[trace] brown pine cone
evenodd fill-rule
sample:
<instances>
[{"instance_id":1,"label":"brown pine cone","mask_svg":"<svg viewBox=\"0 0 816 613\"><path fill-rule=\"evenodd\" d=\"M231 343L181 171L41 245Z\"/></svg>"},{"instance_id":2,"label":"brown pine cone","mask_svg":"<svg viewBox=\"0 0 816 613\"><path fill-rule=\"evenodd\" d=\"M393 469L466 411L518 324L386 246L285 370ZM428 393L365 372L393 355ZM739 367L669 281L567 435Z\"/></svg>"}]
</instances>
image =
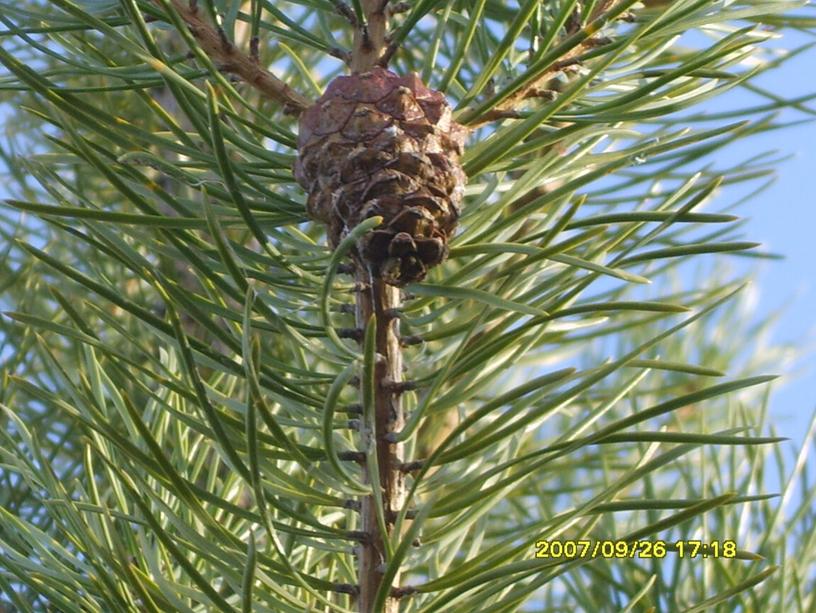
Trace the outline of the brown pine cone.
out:
<instances>
[{"instance_id":1,"label":"brown pine cone","mask_svg":"<svg viewBox=\"0 0 816 613\"><path fill-rule=\"evenodd\" d=\"M295 177L308 193L307 210L312 217L327 224L330 243L335 248L345 235L364 219L378 215L384 218L383 224L360 240L353 251L353 258L389 284L400 286L423 279L428 269L442 262L448 254L448 241L456 228L466 177L459 162L464 146L467 129L452 121L450 108L442 94L424 86L416 75L399 76L383 68L376 68L369 72L338 77L331 82L319 100L301 115Z\"/></svg>"}]
</instances>

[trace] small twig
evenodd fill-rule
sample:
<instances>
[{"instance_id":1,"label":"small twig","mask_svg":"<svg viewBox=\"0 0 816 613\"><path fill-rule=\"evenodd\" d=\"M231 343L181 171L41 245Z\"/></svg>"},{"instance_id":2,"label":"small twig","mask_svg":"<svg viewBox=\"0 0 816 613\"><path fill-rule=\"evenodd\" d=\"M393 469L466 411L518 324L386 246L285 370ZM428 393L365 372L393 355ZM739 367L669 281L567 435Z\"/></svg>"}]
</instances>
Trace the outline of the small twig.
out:
<instances>
[{"instance_id":1,"label":"small twig","mask_svg":"<svg viewBox=\"0 0 816 613\"><path fill-rule=\"evenodd\" d=\"M338 453L338 458L343 461L351 461L359 463L363 463L365 460L365 456L364 452L350 451Z\"/></svg>"},{"instance_id":2,"label":"small twig","mask_svg":"<svg viewBox=\"0 0 816 613\"><path fill-rule=\"evenodd\" d=\"M464 118L461 122L469 127L473 127L501 119L525 117L518 113L520 104L525 100L535 97L549 97L549 95L540 96L538 92L547 91L547 87L541 85L552 75L567 68L581 64L584 55L588 50L612 43L609 38L590 35L599 29L599 21L607 21L614 17L608 13L614 6L617 0L602 0L591 13L586 26L577 6L568 19L565 28L568 36L576 35L583 27L587 36L565 55L542 70L536 79L528 85L514 92L506 99L495 107L477 116ZM495 94L489 93L489 98Z\"/></svg>"},{"instance_id":3,"label":"small twig","mask_svg":"<svg viewBox=\"0 0 816 613\"><path fill-rule=\"evenodd\" d=\"M364 17L363 21L357 20L355 29L354 44L351 60L351 68L354 73L366 72L377 66L385 65L388 59L384 57L387 52L387 3L382 0L361 0Z\"/></svg>"},{"instance_id":4,"label":"small twig","mask_svg":"<svg viewBox=\"0 0 816 613\"><path fill-rule=\"evenodd\" d=\"M363 412L363 408L361 404L351 404L345 406L340 409L340 411L348 414L352 414L361 415Z\"/></svg>"},{"instance_id":5,"label":"small twig","mask_svg":"<svg viewBox=\"0 0 816 613\"><path fill-rule=\"evenodd\" d=\"M417 589L411 586L406 586L402 587L398 587L392 588L391 593L391 597L398 599L411 595L417 592Z\"/></svg>"},{"instance_id":6,"label":"small twig","mask_svg":"<svg viewBox=\"0 0 816 613\"><path fill-rule=\"evenodd\" d=\"M415 335L407 335L400 338L400 342L401 346L405 347L410 346L421 344L425 342L421 336Z\"/></svg>"},{"instance_id":7,"label":"small twig","mask_svg":"<svg viewBox=\"0 0 816 613\"><path fill-rule=\"evenodd\" d=\"M234 46L227 36L223 29L220 25L216 27L216 31L221 42L221 45L228 54L235 50Z\"/></svg>"},{"instance_id":8,"label":"small twig","mask_svg":"<svg viewBox=\"0 0 816 613\"><path fill-rule=\"evenodd\" d=\"M338 47L332 47L328 50L328 54L333 57L335 57L343 61L346 65L350 65L351 61L351 53L348 51Z\"/></svg>"},{"instance_id":9,"label":"small twig","mask_svg":"<svg viewBox=\"0 0 816 613\"><path fill-rule=\"evenodd\" d=\"M373 45L369 29L367 24L363 24L360 29L362 34L362 49L369 52L373 50Z\"/></svg>"},{"instance_id":10,"label":"small twig","mask_svg":"<svg viewBox=\"0 0 816 613\"><path fill-rule=\"evenodd\" d=\"M394 523L399 515L399 511L390 510L386 510L386 518L389 522ZM405 513L406 519L415 519L417 515L416 509L408 509Z\"/></svg>"},{"instance_id":11,"label":"small twig","mask_svg":"<svg viewBox=\"0 0 816 613\"><path fill-rule=\"evenodd\" d=\"M598 36L587 39L584 44L586 48L595 48L605 46L610 44L614 41L611 38L607 37Z\"/></svg>"},{"instance_id":12,"label":"small twig","mask_svg":"<svg viewBox=\"0 0 816 613\"><path fill-rule=\"evenodd\" d=\"M601 0L596 6L589 17L589 21L593 21L602 15L607 9L611 7L615 0Z\"/></svg>"},{"instance_id":13,"label":"small twig","mask_svg":"<svg viewBox=\"0 0 816 613\"><path fill-rule=\"evenodd\" d=\"M343 338L352 339L358 342L362 342L364 333L364 331L358 328L341 328L337 330L338 337Z\"/></svg>"},{"instance_id":14,"label":"small twig","mask_svg":"<svg viewBox=\"0 0 816 613\"><path fill-rule=\"evenodd\" d=\"M522 111L499 108L484 114L480 119L479 123L483 123L505 119L520 119L526 116Z\"/></svg>"},{"instance_id":15,"label":"small twig","mask_svg":"<svg viewBox=\"0 0 816 613\"><path fill-rule=\"evenodd\" d=\"M331 0L338 14L344 18L354 27L358 26L357 18L350 6L341 0Z\"/></svg>"},{"instance_id":16,"label":"small twig","mask_svg":"<svg viewBox=\"0 0 816 613\"><path fill-rule=\"evenodd\" d=\"M536 87L530 89L527 93L527 97L545 98L549 100L554 100L557 96L558 92L552 89L547 88L543 87Z\"/></svg>"},{"instance_id":17,"label":"small twig","mask_svg":"<svg viewBox=\"0 0 816 613\"><path fill-rule=\"evenodd\" d=\"M390 62L391 59L398 49L398 45L392 42L388 44L385 50L380 58L376 64L381 67L386 68Z\"/></svg>"},{"instance_id":18,"label":"small twig","mask_svg":"<svg viewBox=\"0 0 816 613\"><path fill-rule=\"evenodd\" d=\"M400 318L402 314L401 309L395 308L389 308L391 309L386 309L383 313L388 320Z\"/></svg>"},{"instance_id":19,"label":"small twig","mask_svg":"<svg viewBox=\"0 0 816 613\"><path fill-rule=\"evenodd\" d=\"M359 594L359 590L358 586L351 584L335 583L331 585L331 590L335 592L349 594L353 596L357 596Z\"/></svg>"},{"instance_id":20,"label":"small twig","mask_svg":"<svg viewBox=\"0 0 816 613\"><path fill-rule=\"evenodd\" d=\"M387 15L391 16L410 11L412 7L411 3L407 2L400 2L391 5L387 9Z\"/></svg>"},{"instance_id":21,"label":"small twig","mask_svg":"<svg viewBox=\"0 0 816 613\"><path fill-rule=\"evenodd\" d=\"M313 102L293 89L266 69L262 68L252 55L247 55L238 50L228 39L220 27L214 27L199 16L196 2L192 0L188 3L178 0L168 0L173 8L187 25L201 48L212 60L217 65L222 66L225 71L232 73L267 97L284 104L287 112L298 114L310 106ZM161 0L153 0L161 7Z\"/></svg>"},{"instance_id":22,"label":"small twig","mask_svg":"<svg viewBox=\"0 0 816 613\"><path fill-rule=\"evenodd\" d=\"M419 385L417 381L393 381L388 379L384 379L381 384L384 390L391 394L398 395L408 391L411 391L417 389Z\"/></svg>"},{"instance_id":23,"label":"small twig","mask_svg":"<svg viewBox=\"0 0 816 613\"><path fill-rule=\"evenodd\" d=\"M581 9L580 4L576 4L576 6L567 19L565 26L566 31L568 35L576 33L582 26L582 13Z\"/></svg>"}]
</instances>

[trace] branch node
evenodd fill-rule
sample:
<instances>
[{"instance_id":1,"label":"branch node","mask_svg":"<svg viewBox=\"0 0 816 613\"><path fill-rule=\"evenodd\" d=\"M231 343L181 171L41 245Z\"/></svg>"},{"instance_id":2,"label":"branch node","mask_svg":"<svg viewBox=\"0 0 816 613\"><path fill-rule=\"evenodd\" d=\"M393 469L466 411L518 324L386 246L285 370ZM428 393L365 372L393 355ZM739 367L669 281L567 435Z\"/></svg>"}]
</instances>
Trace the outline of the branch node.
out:
<instances>
[{"instance_id":1,"label":"branch node","mask_svg":"<svg viewBox=\"0 0 816 613\"><path fill-rule=\"evenodd\" d=\"M352 404L346 406L341 409L341 413L342 412L349 414L363 414L363 409L361 404Z\"/></svg>"},{"instance_id":2,"label":"branch node","mask_svg":"<svg viewBox=\"0 0 816 613\"><path fill-rule=\"evenodd\" d=\"M339 337L342 338L352 339L358 342L362 342L364 334L363 330L356 328L341 328L337 330L337 332Z\"/></svg>"},{"instance_id":3,"label":"branch node","mask_svg":"<svg viewBox=\"0 0 816 613\"><path fill-rule=\"evenodd\" d=\"M344 49L337 47L331 47L328 51L329 55L337 58L344 62L346 65L350 65L352 56L350 52Z\"/></svg>"},{"instance_id":4,"label":"branch node","mask_svg":"<svg viewBox=\"0 0 816 613\"><path fill-rule=\"evenodd\" d=\"M385 512L386 518L388 522L393 523L395 522L399 513L388 508ZM406 519L415 519L417 515L417 511L414 509L409 509L406 513Z\"/></svg>"},{"instance_id":5,"label":"branch node","mask_svg":"<svg viewBox=\"0 0 816 613\"><path fill-rule=\"evenodd\" d=\"M609 37L602 36L598 36L587 39L584 44L589 48L595 48L605 46L610 44L614 41Z\"/></svg>"},{"instance_id":6,"label":"branch node","mask_svg":"<svg viewBox=\"0 0 816 613\"><path fill-rule=\"evenodd\" d=\"M526 115L522 112L517 110L509 109L504 110L498 110L489 112L485 115L485 119L489 117L489 120L512 119L523 119Z\"/></svg>"},{"instance_id":7,"label":"branch node","mask_svg":"<svg viewBox=\"0 0 816 613\"><path fill-rule=\"evenodd\" d=\"M410 462L402 463L399 468L402 472L407 473L415 471L422 469L426 462L425 460L417 460Z\"/></svg>"},{"instance_id":8,"label":"branch node","mask_svg":"<svg viewBox=\"0 0 816 613\"><path fill-rule=\"evenodd\" d=\"M250 58L254 63L258 64L260 55L259 46L260 41L258 36L253 36L250 40Z\"/></svg>"},{"instance_id":9,"label":"branch node","mask_svg":"<svg viewBox=\"0 0 816 613\"><path fill-rule=\"evenodd\" d=\"M220 25L216 26L216 31L221 42L221 44L224 49L225 53L230 54L234 51L234 47L231 41L230 41L222 27Z\"/></svg>"},{"instance_id":10,"label":"branch node","mask_svg":"<svg viewBox=\"0 0 816 613\"><path fill-rule=\"evenodd\" d=\"M417 389L418 385L417 381L396 381L386 378L381 383L382 388L388 392L397 395L401 394L407 391L411 391Z\"/></svg>"},{"instance_id":11,"label":"branch node","mask_svg":"<svg viewBox=\"0 0 816 613\"><path fill-rule=\"evenodd\" d=\"M389 42L384 52L380 58L377 62L377 65L383 68L387 68L390 61L398 49L398 45L393 42Z\"/></svg>"},{"instance_id":12,"label":"branch node","mask_svg":"<svg viewBox=\"0 0 816 613\"><path fill-rule=\"evenodd\" d=\"M566 24L566 32L571 35L578 31L582 26L582 17L580 5L576 5L575 9L571 13L567 20Z\"/></svg>"},{"instance_id":13,"label":"branch node","mask_svg":"<svg viewBox=\"0 0 816 613\"><path fill-rule=\"evenodd\" d=\"M383 311L383 314L387 320L398 319L402 315L401 309L397 308L388 308Z\"/></svg>"},{"instance_id":14,"label":"branch node","mask_svg":"<svg viewBox=\"0 0 816 613\"><path fill-rule=\"evenodd\" d=\"M410 596L417 592L417 589L411 586L405 586L403 587L395 587L391 589L391 597L398 599L408 596Z\"/></svg>"},{"instance_id":15,"label":"branch node","mask_svg":"<svg viewBox=\"0 0 816 613\"><path fill-rule=\"evenodd\" d=\"M333 583L331 587L332 591L340 593L349 594L356 597L359 593L359 587L355 585L351 584L339 583Z\"/></svg>"},{"instance_id":16,"label":"branch node","mask_svg":"<svg viewBox=\"0 0 816 613\"><path fill-rule=\"evenodd\" d=\"M411 3L407 2L399 2L388 7L387 14L391 16L395 15L409 11L412 7Z\"/></svg>"},{"instance_id":17,"label":"branch node","mask_svg":"<svg viewBox=\"0 0 816 613\"><path fill-rule=\"evenodd\" d=\"M371 51L373 48L370 35L368 25L364 23L361 27L362 39L362 48L366 51Z\"/></svg>"},{"instance_id":18,"label":"branch node","mask_svg":"<svg viewBox=\"0 0 816 613\"><path fill-rule=\"evenodd\" d=\"M355 14L351 8L347 4L341 0L331 0L338 14L347 20L353 27L357 27L357 19Z\"/></svg>"},{"instance_id":19,"label":"branch node","mask_svg":"<svg viewBox=\"0 0 816 613\"><path fill-rule=\"evenodd\" d=\"M552 89L544 87L532 87L529 91L525 93L525 97L528 98L532 97L543 98L550 100L554 100L557 96L558 92Z\"/></svg>"},{"instance_id":20,"label":"branch node","mask_svg":"<svg viewBox=\"0 0 816 613\"><path fill-rule=\"evenodd\" d=\"M364 545L370 544L371 540L369 533L362 531L352 531L348 533L350 537Z\"/></svg>"},{"instance_id":21,"label":"branch node","mask_svg":"<svg viewBox=\"0 0 816 613\"><path fill-rule=\"evenodd\" d=\"M351 304L343 304L338 307L339 312L345 314L356 314L356 309L355 305Z\"/></svg>"},{"instance_id":22,"label":"branch node","mask_svg":"<svg viewBox=\"0 0 816 613\"><path fill-rule=\"evenodd\" d=\"M401 337L400 342L401 346L404 347L422 344L426 341L420 336L416 335L409 335Z\"/></svg>"},{"instance_id":23,"label":"branch node","mask_svg":"<svg viewBox=\"0 0 816 613\"><path fill-rule=\"evenodd\" d=\"M196 0L168 0L174 9L184 21L200 47L212 60L216 65L220 64L267 97L282 103L284 113L298 115L312 104L312 100L300 94L270 72L262 68L253 56L242 53L229 40L220 24L211 24L201 16ZM157 0L153 1L157 4L162 4Z\"/></svg>"},{"instance_id":24,"label":"branch node","mask_svg":"<svg viewBox=\"0 0 816 613\"><path fill-rule=\"evenodd\" d=\"M338 453L338 458L342 461L352 461L357 462L362 464L365 460L365 455L363 452L355 451L347 451Z\"/></svg>"}]
</instances>

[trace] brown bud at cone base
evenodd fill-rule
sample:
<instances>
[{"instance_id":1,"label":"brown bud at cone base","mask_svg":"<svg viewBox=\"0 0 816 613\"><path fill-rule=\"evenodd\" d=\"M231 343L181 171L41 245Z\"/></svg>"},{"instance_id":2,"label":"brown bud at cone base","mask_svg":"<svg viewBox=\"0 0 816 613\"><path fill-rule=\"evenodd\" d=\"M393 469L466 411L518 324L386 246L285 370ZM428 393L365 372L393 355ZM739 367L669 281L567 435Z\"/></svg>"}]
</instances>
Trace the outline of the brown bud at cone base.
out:
<instances>
[{"instance_id":1,"label":"brown bud at cone base","mask_svg":"<svg viewBox=\"0 0 816 613\"><path fill-rule=\"evenodd\" d=\"M448 241L456 227L466 177L459 162L467 130L452 120L450 107L441 93L427 88L416 75L399 76L383 68L376 68L369 72L339 77L332 81L321 98L301 115L295 177L308 193L307 209L311 216L327 224L330 243L334 248L349 231L366 218L382 215L384 223L357 243L353 256L375 275L390 284L400 286L423 279L428 269L442 262L448 254Z\"/></svg>"}]
</instances>

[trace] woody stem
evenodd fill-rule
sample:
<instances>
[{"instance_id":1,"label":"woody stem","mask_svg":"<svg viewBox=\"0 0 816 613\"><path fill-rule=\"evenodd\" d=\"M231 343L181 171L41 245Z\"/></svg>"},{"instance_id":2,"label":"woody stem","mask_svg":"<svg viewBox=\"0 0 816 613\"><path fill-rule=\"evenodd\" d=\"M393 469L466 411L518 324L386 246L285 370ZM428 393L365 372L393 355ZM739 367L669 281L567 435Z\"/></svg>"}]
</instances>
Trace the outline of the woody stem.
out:
<instances>
[{"instance_id":1,"label":"woody stem","mask_svg":"<svg viewBox=\"0 0 816 613\"><path fill-rule=\"evenodd\" d=\"M356 301L356 317L358 328L364 329L372 314L376 316L376 350L378 357L375 374L374 432L366 422L361 425L361 438L364 444L376 445L379 473L379 492L385 512L386 528L390 533L394 527L393 519L402 506L405 495L404 473L400 470L403 460L403 444L387 442L386 435L401 430L404 425L404 417L398 383L402 382L402 357L399 338L399 321L395 314L401 303L399 288L386 284L381 280L373 277L358 263L356 269L357 290ZM390 534L382 534L376 512L377 504L374 496L367 496L361 502L361 530L366 534L358 560L359 595L358 610L362 613L374 613L374 600L383 580L383 566L385 562L385 541ZM397 613L398 599L389 597L382 611L386 613ZM369 471L364 467L364 480L369 481ZM394 577L394 583L398 585L399 575Z\"/></svg>"},{"instance_id":2,"label":"woody stem","mask_svg":"<svg viewBox=\"0 0 816 613\"><path fill-rule=\"evenodd\" d=\"M381 0L361 0L366 22L357 24L354 36L354 45L351 62L351 69L353 73L365 72L377 66L386 49L387 19L387 1Z\"/></svg>"},{"instance_id":3,"label":"woody stem","mask_svg":"<svg viewBox=\"0 0 816 613\"><path fill-rule=\"evenodd\" d=\"M186 24L202 51L224 71L234 74L267 97L283 103L288 111L294 114L298 114L311 105L313 101L298 92L264 68L258 63L255 53L248 55L236 48L226 37L222 30L214 26L201 16L194 3L185 2L181 0L170 0L165 3L161 0L153 0L161 9L166 4L174 10Z\"/></svg>"}]
</instances>

